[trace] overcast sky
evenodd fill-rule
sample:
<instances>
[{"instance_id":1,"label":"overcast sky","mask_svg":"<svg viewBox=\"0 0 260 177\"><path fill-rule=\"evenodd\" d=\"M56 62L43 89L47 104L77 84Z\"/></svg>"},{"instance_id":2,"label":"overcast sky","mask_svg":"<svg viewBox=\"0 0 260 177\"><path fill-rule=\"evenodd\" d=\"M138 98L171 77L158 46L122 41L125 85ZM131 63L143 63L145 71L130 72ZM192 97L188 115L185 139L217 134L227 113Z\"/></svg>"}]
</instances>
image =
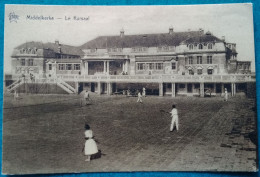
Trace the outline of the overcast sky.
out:
<instances>
[{"instance_id":1,"label":"overcast sky","mask_svg":"<svg viewBox=\"0 0 260 177\"><path fill-rule=\"evenodd\" d=\"M174 31L187 31L188 29L195 30L202 28L206 31L210 31L217 37L225 36L227 42L237 43L238 60L252 60L252 71L255 71L254 42L252 4L226 4L224 5L207 5L173 6L52 6L18 5L6 5L5 12L5 43L4 56L5 72L10 72L11 62L10 62L13 49L22 43L32 41L53 42L57 40L64 44L79 46L96 37L102 35L119 35L120 29L124 28L126 34L167 33L170 26L174 26ZM54 17L54 20L30 20L26 19L27 15L35 16L34 15L47 17L49 16ZM65 17L89 17L89 20L83 21L65 20ZM10 22L8 16L12 12L19 16L19 20Z\"/></svg>"}]
</instances>

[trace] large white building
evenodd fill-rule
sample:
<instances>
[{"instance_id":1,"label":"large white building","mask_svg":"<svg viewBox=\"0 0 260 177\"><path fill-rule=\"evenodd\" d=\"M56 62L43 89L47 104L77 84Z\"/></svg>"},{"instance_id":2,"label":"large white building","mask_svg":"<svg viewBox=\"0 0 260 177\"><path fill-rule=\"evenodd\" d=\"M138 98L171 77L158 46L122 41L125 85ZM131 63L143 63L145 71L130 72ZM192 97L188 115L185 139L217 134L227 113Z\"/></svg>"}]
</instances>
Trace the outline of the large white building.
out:
<instances>
[{"instance_id":1,"label":"large white building","mask_svg":"<svg viewBox=\"0 0 260 177\"><path fill-rule=\"evenodd\" d=\"M239 92L247 94L250 83L255 83L255 77L251 72L251 61L237 61L236 44L226 42L224 37L219 38L201 29L195 31L175 32L171 26L167 33L151 34L126 35L123 29L116 36L100 36L78 47L59 44L59 42L52 43L28 42L15 48L12 57L12 79L15 82L7 88L10 91L17 89L21 91L37 92L33 88L38 88L38 92L50 93L55 92L53 85L56 85L56 92L58 92L57 86L68 93L76 93L86 89L90 90L99 94L125 93L124 90L140 90L145 87L148 94L159 95L169 95L173 96L180 95L197 95L203 97L208 94L213 95L221 95L226 87L232 96Z\"/></svg>"}]
</instances>

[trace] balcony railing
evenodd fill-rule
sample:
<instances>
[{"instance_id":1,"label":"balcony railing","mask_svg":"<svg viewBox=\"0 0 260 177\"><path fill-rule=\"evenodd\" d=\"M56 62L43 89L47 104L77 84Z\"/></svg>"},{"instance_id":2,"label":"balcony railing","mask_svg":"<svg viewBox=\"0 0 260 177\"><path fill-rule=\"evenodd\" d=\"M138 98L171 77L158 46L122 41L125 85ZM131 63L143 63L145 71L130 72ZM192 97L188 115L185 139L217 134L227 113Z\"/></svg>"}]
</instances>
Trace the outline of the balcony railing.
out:
<instances>
[{"instance_id":1,"label":"balcony railing","mask_svg":"<svg viewBox=\"0 0 260 177\"><path fill-rule=\"evenodd\" d=\"M232 75L195 75L197 76L191 75L66 75L57 75L57 77L63 79L64 81L91 82L157 82L177 82L181 83L192 82L209 82L213 83L224 82L228 83L233 82L255 82L255 75L241 75L236 74Z\"/></svg>"}]
</instances>

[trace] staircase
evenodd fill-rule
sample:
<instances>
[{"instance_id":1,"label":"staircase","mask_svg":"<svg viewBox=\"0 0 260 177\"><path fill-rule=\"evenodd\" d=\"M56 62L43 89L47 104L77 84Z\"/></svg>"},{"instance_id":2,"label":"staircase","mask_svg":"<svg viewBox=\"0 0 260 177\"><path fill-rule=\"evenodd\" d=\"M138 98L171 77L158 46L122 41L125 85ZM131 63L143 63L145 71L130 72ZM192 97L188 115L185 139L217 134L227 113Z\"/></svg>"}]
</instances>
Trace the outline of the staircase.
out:
<instances>
[{"instance_id":1,"label":"staircase","mask_svg":"<svg viewBox=\"0 0 260 177\"><path fill-rule=\"evenodd\" d=\"M45 78L39 78L35 80L27 79L19 79L7 87L6 86L7 91L11 93L16 89L23 84L34 84L32 83L39 84L55 84L68 93L71 94L77 93L77 90L63 80L59 78L51 78L53 79Z\"/></svg>"},{"instance_id":2,"label":"staircase","mask_svg":"<svg viewBox=\"0 0 260 177\"><path fill-rule=\"evenodd\" d=\"M13 91L21 85L23 84L22 80L20 79L16 81L10 85L6 88L8 92L9 91L11 93Z\"/></svg>"},{"instance_id":3,"label":"staircase","mask_svg":"<svg viewBox=\"0 0 260 177\"><path fill-rule=\"evenodd\" d=\"M70 85L61 79L57 79L57 85L65 91L70 94L77 93L76 89L74 88Z\"/></svg>"}]
</instances>

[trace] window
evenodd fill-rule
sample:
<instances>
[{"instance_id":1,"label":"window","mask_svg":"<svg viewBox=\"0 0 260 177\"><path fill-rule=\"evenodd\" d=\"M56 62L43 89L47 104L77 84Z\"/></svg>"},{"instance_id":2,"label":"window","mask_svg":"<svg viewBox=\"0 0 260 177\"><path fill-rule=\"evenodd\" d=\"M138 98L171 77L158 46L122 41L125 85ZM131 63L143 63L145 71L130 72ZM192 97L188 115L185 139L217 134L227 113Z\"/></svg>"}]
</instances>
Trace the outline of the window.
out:
<instances>
[{"instance_id":1,"label":"window","mask_svg":"<svg viewBox=\"0 0 260 177\"><path fill-rule=\"evenodd\" d=\"M201 49L199 50L203 49L203 45L201 44L199 44L198 47L198 49Z\"/></svg>"},{"instance_id":2,"label":"window","mask_svg":"<svg viewBox=\"0 0 260 177\"><path fill-rule=\"evenodd\" d=\"M96 53L97 49L90 49L90 53Z\"/></svg>"},{"instance_id":3,"label":"window","mask_svg":"<svg viewBox=\"0 0 260 177\"><path fill-rule=\"evenodd\" d=\"M202 56L197 56L197 64L202 64Z\"/></svg>"},{"instance_id":4,"label":"window","mask_svg":"<svg viewBox=\"0 0 260 177\"><path fill-rule=\"evenodd\" d=\"M146 47L135 47L137 48L132 48L132 52L147 52L148 50L148 48Z\"/></svg>"},{"instance_id":5,"label":"window","mask_svg":"<svg viewBox=\"0 0 260 177\"><path fill-rule=\"evenodd\" d=\"M59 70L65 70L65 66L66 65L62 64L57 65L59 66Z\"/></svg>"},{"instance_id":6,"label":"window","mask_svg":"<svg viewBox=\"0 0 260 177\"><path fill-rule=\"evenodd\" d=\"M208 45L208 49L212 49L213 47L212 43L209 43Z\"/></svg>"},{"instance_id":7,"label":"window","mask_svg":"<svg viewBox=\"0 0 260 177\"><path fill-rule=\"evenodd\" d=\"M148 66L149 70L153 70L154 68L154 63L148 63Z\"/></svg>"},{"instance_id":8,"label":"window","mask_svg":"<svg viewBox=\"0 0 260 177\"><path fill-rule=\"evenodd\" d=\"M201 75L202 73L202 69L198 69L197 72L198 75Z\"/></svg>"},{"instance_id":9,"label":"window","mask_svg":"<svg viewBox=\"0 0 260 177\"><path fill-rule=\"evenodd\" d=\"M193 57L191 56L190 55L188 59L189 63L189 64L193 64Z\"/></svg>"},{"instance_id":10,"label":"window","mask_svg":"<svg viewBox=\"0 0 260 177\"><path fill-rule=\"evenodd\" d=\"M33 66L33 59L29 59L28 62L28 66Z\"/></svg>"},{"instance_id":11,"label":"window","mask_svg":"<svg viewBox=\"0 0 260 177\"><path fill-rule=\"evenodd\" d=\"M211 75L213 74L213 69L208 69L208 74Z\"/></svg>"},{"instance_id":12,"label":"window","mask_svg":"<svg viewBox=\"0 0 260 177\"><path fill-rule=\"evenodd\" d=\"M163 63L156 63L156 70L163 70Z\"/></svg>"},{"instance_id":13,"label":"window","mask_svg":"<svg viewBox=\"0 0 260 177\"><path fill-rule=\"evenodd\" d=\"M122 48L110 48L109 47L108 52L122 52Z\"/></svg>"},{"instance_id":14,"label":"window","mask_svg":"<svg viewBox=\"0 0 260 177\"><path fill-rule=\"evenodd\" d=\"M199 89L200 88L200 84L194 84L194 89Z\"/></svg>"},{"instance_id":15,"label":"window","mask_svg":"<svg viewBox=\"0 0 260 177\"><path fill-rule=\"evenodd\" d=\"M72 70L72 64L66 64L66 70Z\"/></svg>"},{"instance_id":16,"label":"window","mask_svg":"<svg viewBox=\"0 0 260 177\"><path fill-rule=\"evenodd\" d=\"M21 66L25 66L25 59L21 59Z\"/></svg>"},{"instance_id":17,"label":"window","mask_svg":"<svg viewBox=\"0 0 260 177\"><path fill-rule=\"evenodd\" d=\"M74 70L80 70L80 64L74 64Z\"/></svg>"},{"instance_id":18,"label":"window","mask_svg":"<svg viewBox=\"0 0 260 177\"><path fill-rule=\"evenodd\" d=\"M193 50L193 45L191 43L189 46L189 50Z\"/></svg>"},{"instance_id":19,"label":"window","mask_svg":"<svg viewBox=\"0 0 260 177\"><path fill-rule=\"evenodd\" d=\"M189 75L193 75L194 73L192 69L189 69Z\"/></svg>"},{"instance_id":20,"label":"window","mask_svg":"<svg viewBox=\"0 0 260 177\"><path fill-rule=\"evenodd\" d=\"M176 63L172 63L172 70L176 70Z\"/></svg>"},{"instance_id":21,"label":"window","mask_svg":"<svg viewBox=\"0 0 260 177\"><path fill-rule=\"evenodd\" d=\"M212 64L212 56L207 56L207 64Z\"/></svg>"},{"instance_id":22,"label":"window","mask_svg":"<svg viewBox=\"0 0 260 177\"><path fill-rule=\"evenodd\" d=\"M52 64L49 64L49 70L52 70Z\"/></svg>"},{"instance_id":23,"label":"window","mask_svg":"<svg viewBox=\"0 0 260 177\"><path fill-rule=\"evenodd\" d=\"M185 84L181 84L180 83L179 88L185 88Z\"/></svg>"},{"instance_id":24,"label":"window","mask_svg":"<svg viewBox=\"0 0 260 177\"><path fill-rule=\"evenodd\" d=\"M158 51L171 51L169 50L173 51L174 50L174 46L160 46L159 48L158 46Z\"/></svg>"},{"instance_id":25,"label":"window","mask_svg":"<svg viewBox=\"0 0 260 177\"><path fill-rule=\"evenodd\" d=\"M137 69L140 70L145 70L145 63L138 63L137 65Z\"/></svg>"}]
</instances>

